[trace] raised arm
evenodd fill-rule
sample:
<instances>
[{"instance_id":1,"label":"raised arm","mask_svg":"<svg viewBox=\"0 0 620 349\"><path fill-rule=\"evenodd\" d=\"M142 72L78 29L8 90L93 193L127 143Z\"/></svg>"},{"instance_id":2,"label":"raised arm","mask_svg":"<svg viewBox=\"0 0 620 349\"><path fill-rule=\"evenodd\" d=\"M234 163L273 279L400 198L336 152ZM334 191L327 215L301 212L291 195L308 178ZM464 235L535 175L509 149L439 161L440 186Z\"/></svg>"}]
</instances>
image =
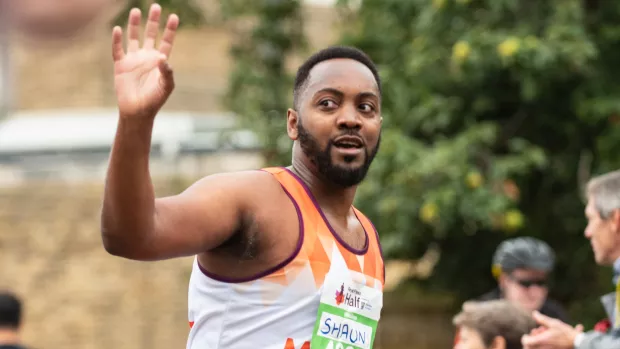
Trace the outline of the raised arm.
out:
<instances>
[{"instance_id":1,"label":"raised arm","mask_svg":"<svg viewBox=\"0 0 620 349\"><path fill-rule=\"evenodd\" d=\"M137 167L124 167L119 163L130 156L117 154L110 166L104 197L101 229L104 246L110 254L136 260L159 260L193 255L209 251L225 242L234 234L241 230L257 205L257 197L273 187L273 179L265 172L253 171L221 174L205 177L178 195L155 199L148 171Z\"/></svg>"},{"instance_id":2,"label":"raised arm","mask_svg":"<svg viewBox=\"0 0 620 349\"><path fill-rule=\"evenodd\" d=\"M101 231L104 246L109 253L127 258L141 260L157 260L206 252L227 240L238 230L252 200L248 200L247 193L263 173L251 172L210 176L196 183L179 195L156 200L149 171L149 156L152 130L155 116L167 99L174 87L173 75L167 61L171 51L179 21L176 15L170 15L158 49L155 45L161 11L160 5L153 5L149 13L142 48L139 41L141 14L137 8L130 12L127 33L127 52L122 47L122 29L115 27L113 33L113 52L116 90L120 115L107 173L101 216Z\"/></svg>"}]
</instances>

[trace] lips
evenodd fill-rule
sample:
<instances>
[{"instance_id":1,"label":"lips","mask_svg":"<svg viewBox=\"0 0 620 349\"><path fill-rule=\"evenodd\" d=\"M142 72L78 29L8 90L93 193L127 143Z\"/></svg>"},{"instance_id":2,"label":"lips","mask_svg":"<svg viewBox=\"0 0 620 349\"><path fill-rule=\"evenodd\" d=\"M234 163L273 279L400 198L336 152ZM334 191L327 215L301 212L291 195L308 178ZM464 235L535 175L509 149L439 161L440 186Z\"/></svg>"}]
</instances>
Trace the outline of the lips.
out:
<instances>
[{"instance_id":1,"label":"lips","mask_svg":"<svg viewBox=\"0 0 620 349\"><path fill-rule=\"evenodd\" d=\"M364 144L361 138L360 137L352 136L341 136L343 137L338 137L333 143L336 147L340 148L351 149L357 149L362 148Z\"/></svg>"}]
</instances>

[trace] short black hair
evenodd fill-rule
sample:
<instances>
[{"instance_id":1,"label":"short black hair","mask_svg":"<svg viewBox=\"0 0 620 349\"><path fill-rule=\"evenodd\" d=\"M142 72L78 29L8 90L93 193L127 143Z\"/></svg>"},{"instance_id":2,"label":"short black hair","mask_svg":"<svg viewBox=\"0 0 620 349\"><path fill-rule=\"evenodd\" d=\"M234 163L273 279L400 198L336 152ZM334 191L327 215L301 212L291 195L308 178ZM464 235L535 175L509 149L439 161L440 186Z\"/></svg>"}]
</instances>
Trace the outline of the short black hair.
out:
<instances>
[{"instance_id":1,"label":"short black hair","mask_svg":"<svg viewBox=\"0 0 620 349\"><path fill-rule=\"evenodd\" d=\"M0 293L0 328L6 328L15 329L19 328L21 322L22 312L22 304L19 298L14 294L5 290Z\"/></svg>"},{"instance_id":2,"label":"short black hair","mask_svg":"<svg viewBox=\"0 0 620 349\"><path fill-rule=\"evenodd\" d=\"M300 94L308 80L312 68L321 62L333 59L350 59L355 60L363 64L370 69L376 81L380 94L381 92L381 81L375 64L367 54L357 48L346 46L331 46L315 53L304 62L299 68L296 75L293 92L293 105L297 110Z\"/></svg>"}]
</instances>

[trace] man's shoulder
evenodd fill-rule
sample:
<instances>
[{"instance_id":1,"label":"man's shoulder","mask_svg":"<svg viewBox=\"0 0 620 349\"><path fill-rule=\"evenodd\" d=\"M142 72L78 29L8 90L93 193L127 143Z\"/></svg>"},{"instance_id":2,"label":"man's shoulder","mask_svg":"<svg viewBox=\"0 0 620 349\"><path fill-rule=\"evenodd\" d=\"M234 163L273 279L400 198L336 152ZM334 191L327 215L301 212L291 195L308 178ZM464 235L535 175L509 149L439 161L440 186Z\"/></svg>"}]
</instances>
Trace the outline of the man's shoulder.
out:
<instances>
[{"instance_id":1,"label":"man's shoulder","mask_svg":"<svg viewBox=\"0 0 620 349\"><path fill-rule=\"evenodd\" d=\"M275 172L266 169L260 168L256 168L254 169L250 169L234 171L219 172L208 174L202 177L199 181L209 180L232 179L257 180L274 177Z\"/></svg>"},{"instance_id":2,"label":"man's shoulder","mask_svg":"<svg viewBox=\"0 0 620 349\"><path fill-rule=\"evenodd\" d=\"M558 301L548 298L547 298L540 310L541 313L550 317L555 318L567 323L570 323L568 313L562 305Z\"/></svg>"},{"instance_id":3,"label":"man's shoulder","mask_svg":"<svg viewBox=\"0 0 620 349\"><path fill-rule=\"evenodd\" d=\"M211 191L214 186L222 188L227 188L232 187L238 192L260 192L264 190L271 190L274 188L280 188L279 182L274 174L260 169L254 169L252 170L248 170L229 172L222 172L206 175L195 182L192 186L193 187L203 191Z\"/></svg>"}]
</instances>

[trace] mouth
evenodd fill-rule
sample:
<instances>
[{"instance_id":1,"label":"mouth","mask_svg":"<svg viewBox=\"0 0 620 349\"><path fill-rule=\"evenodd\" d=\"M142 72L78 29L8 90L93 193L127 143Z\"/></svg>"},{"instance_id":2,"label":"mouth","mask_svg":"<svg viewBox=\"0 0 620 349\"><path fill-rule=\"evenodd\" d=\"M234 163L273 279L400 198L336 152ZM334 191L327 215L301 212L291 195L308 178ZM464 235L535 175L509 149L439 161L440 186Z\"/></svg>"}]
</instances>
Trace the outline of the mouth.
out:
<instances>
[{"instance_id":1,"label":"mouth","mask_svg":"<svg viewBox=\"0 0 620 349\"><path fill-rule=\"evenodd\" d=\"M343 149L347 149L351 150L358 149L362 149L364 144L361 138L354 136L344 136L337 138L333 143L336 148Z\"/></svg>"},{"instance_id":2,"label":"mouth","mask_svg":"<svg viewBox=\"0 0 620 349\"><path fill-rule=\"evenodd\" d=\"M343 156L344 156L344 160L348 163L353 162L357 158L363 153L363 148L364 144L361 138L353 136L344 136L336 139L333 143L335 150Z\"/></svg>"}]
</instances>

